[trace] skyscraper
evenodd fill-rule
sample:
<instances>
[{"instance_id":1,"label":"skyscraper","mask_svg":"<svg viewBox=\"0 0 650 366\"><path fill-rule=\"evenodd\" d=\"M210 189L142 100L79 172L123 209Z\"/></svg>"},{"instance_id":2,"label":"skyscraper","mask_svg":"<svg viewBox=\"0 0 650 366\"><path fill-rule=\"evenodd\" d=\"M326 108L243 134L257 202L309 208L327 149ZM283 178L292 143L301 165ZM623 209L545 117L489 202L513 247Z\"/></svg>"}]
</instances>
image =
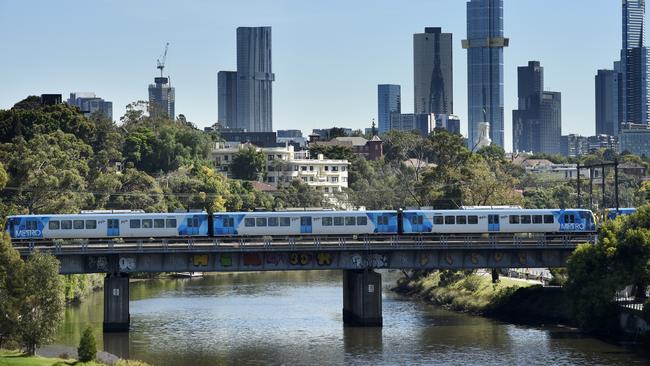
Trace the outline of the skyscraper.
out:
<instances>
[{"instance_id":1,"label":"skyscraper","mask_svg":"<svg viewBox=\"0 0 650 366\"><path fill-rule=\"evenodd\" d=\"M113 114L112 103L96 96L95 93L90 92L84 93L76 92L78 93L70 93L70 98L66 101L70 105L77 106L84 115L88 117L94 113L99 111L106 117L112 120Z\"/></svg>"},{"instance_id":2,"label":"skyscraper","mask_svg":"<svg viewBox=\"0 0 650 366\"><path fill-rule=\"evenodd\" d=\"M462 41L463 48L468 50L468 147L473 150L478 142L480 131L479 123L484 122L490 122L490 137L495 145L504 147L504 97L503 48L509 46L509 39L504 37L503 24L503 0L469 0L467 4L467 39Z\"/></svg>"},{"instance_id":3,"label":"skyscraper","mask_svg":"<svg viewBox=\"0 0 650 366\"><path fill-rule=\"evenodd\" d=\"M441 28L426 27L424 33L413 34L414 68L414 113L419 114L453 114L453 69L452 46L452 33L442 33Z\"/></svg>"},{"instance_id":4,"label":"skyscraper","mask_svg":"<svg viewBox=\"0 0 650 366\"><path fill-rule=\"evenodd\" d=\"M622 0L622 25L623 29L622 36L621 65L623 77L623 89L622 102L623 110L622 117L624 122L650 124L650 104L649 51L644 44L645 0Z\"/></svg>"},{"instance_id":5,"label":"skyscraper","mask_svg":"<svg viewBox=\"0 0 650 366\"><path fill-rule=\"evenodd\" d=\"M220 71L218 74L218 122L225 127L237 126L237 72L231 71Z\"/></svg>"},{"instance_id":6,"label":"skyscraper","mask_svg":"<svg viewBox=\"0 0 650 366\"><path fill-rule=\"evenodd\" d=\"M175 90L171 85L169 77L156 77L154 80L154 84L150 84L148 89L149 95L149 103L150 115L155 116L162 116L173 119L175 118Z\"/></svg>"},{"instance_id":7,"label":"skyscraper","mask_svg":"<svg viewBox=\"0 0 650 366\"><path fill-rule=\"evenodd\" d=\"M595 77L596 135L604 134L612 136L618 135L620 121L619 116L619 93L622 81L620 73L615 70L599 70Z\"/></svg>"},{"instance_id":8,"label":"skyscraper","mask_svg":"<svg viewBox=\"0 0 650 366\"><path fill-rule=\"evenodd\" d=\"M390 130L391 113L401 113L401 92L400 85L384 84L380 84L378 87L378 131L380 135Z\"/></svg>"},{"instance_id":9,"label":"skyscraper","mask_svg":"<svg viewBox=\"0 0 650 366\"><path fill-rule=\"evenodd\" d=\"M523 152L531 151L535 153L560 154L561 128L561 93L544 91L544 70L539 61L529 61L528 66L518 67L518 109L513 111L513 150Z\"/></svg>"},{"instance_id":10,"label":"skyscraper","mask_svg":"<svg viewBox=\"0 0 650 366\"><path fill-rule=\"evenodd\" d=\"M238 27L237 32L237 82L236 93L237 113L236 124L229 127L236 128L242 128L252 132L268 132L273 130L272 125L272 82L276 79L272 71L271 53L271 27Z\"/></svg>"}]
</instances>

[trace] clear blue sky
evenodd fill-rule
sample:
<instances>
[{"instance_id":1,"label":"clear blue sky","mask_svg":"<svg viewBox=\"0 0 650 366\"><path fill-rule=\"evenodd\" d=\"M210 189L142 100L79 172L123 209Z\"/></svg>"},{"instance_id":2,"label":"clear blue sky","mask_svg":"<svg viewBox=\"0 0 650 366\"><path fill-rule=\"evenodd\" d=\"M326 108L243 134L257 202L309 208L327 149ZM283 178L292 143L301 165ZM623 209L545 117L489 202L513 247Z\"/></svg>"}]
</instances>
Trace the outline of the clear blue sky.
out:
<instances>
[{"instance_id":1,"label":"clear blue sky","mask_svg":"<svg viewBox=\"0 0 650 366\"><path fill-rule=\"evenodd\" d=\"M234 70L236 62L236 27L268 25L273 27L274 111L274 129L296 128L305 131L334 125L357 128L367 127L377 113L376 84L394 83L402 85L403 112L413 112L412 34L423 31L425 26L439 26L454 34L454 111L460 115L466 133L466 54L459 45L466 33L465 0L331 0L323 1L301 0L174 1L120 0L0 0L0 108L6 109L29 94L62 93L65 97L73 91L92 91L114 103L114 117L118 120L128 102L147 99L147 86L156 74L156 59L162 52L165 42L171 42L166 68L176 89L176 110L201 127L216 122L216 73L220 70ZM516 67L526 64L528 60L540 60L545 68L546 90L562 92L563 133L594 134L594 76L598 68L611 68L621 46L621 0L505 0L505 30L511 45L505 52L505 104L507 149L512 146L511 112L516 106Z\"/></svg>"}]
</instances>

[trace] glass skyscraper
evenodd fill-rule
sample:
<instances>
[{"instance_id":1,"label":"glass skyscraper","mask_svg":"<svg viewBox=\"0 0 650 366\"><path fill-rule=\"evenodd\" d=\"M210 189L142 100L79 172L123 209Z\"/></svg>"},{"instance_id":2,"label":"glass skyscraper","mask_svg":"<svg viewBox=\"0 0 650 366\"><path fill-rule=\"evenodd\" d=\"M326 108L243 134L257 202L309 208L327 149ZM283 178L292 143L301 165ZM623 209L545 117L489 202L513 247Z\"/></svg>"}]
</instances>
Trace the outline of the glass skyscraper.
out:
<instances>
[{"instance_id":1,"label":"glass skyscraper","mask_svg":"<svg viewBox=\"0 0 650 366\"><path fill-rule=\"evenodd\" d=\"M414 70L414 113L419 114L453 114L453 72L452 39L452 33L442 33L441 28L427 27L424 33L413 34Z\"/></svg>"},{"instance_id":2,"label":"glass skyscraper","mask_svg":"<svg viewBox=\"0 0 650 366\"><path fill-rule=\"evenodd\" d=\"M596 131L596 135L606 134L612 136L618 135L620 122L619 105L619 99L622 82L621 74L615 70L598 70L595 80Z\"/></svg>"},{"instance_id":3,"label":"glass skyscraper","mask_svg":"<svg viewBox=\"0 0 650 366\"><path fill-rule=\"evenodd\" d=\"M175 88L171 86L171 83L169 77L155 77L154 84L150 84L148 88L149 100L149 113L153 116L163 116L171 119L175 119Z\"/></svg>"},{"instance_id":4,"label":"glass skyscraper","mask_svg":"<svg viewBox=\"0 0 650 366\"><path fill-rule=\"evenodd\" d=\"M272 125L272 82L276 79L272 71L271 53L271 27L238 27L237 32L237 113L236 124L229 127L246 129L250 132L269 132L273 130Z\"/></svg>"},{"instance_id":5,"label":"glass skyscraper","mask_svg":"<svg viewBox=\"0 0 650 366\"><path fill-rule=\"evenodd\" d=\"M495 145L504 147L504 76L503 67L504 63L503 48L508 46L510 40L504 37L503 8L503 0L470 0L467 4L467 39L462 42L463 46L468 52L468 148L473 149L477 145L480 135L479 124L483 122L490 122L490 137Z\"/></svg>"},{"instance_id":6,"label":"glass skyscraper","mask_svg":"<svg viewBox=\"0 0 650 366\"><path fill-rule=\"evenodd\" d=\"M237 72L231 71L218 71L218 122L224 127L228 127L237 126Z\"/></svg>"},{"instance_id":7,"label":"glass skyscraper","mask_svg":"<svg viewBox=\"0 0 650 366\"><path fill-rule=\"evenodd\" d=\"M623 109L622 117L624 122L650 124L650 105L649 50L644 46L645 31L645 0L622 0L622 39L621 64L623 79L622 105Z\"/></svg>"},{"instance_id":8,"label":"glass skyscraper","mask_svg":"<svg viewBox=\"0 0 650 366\"><path fill-rule=\"evenodd\" d=\"M391 113L401 113L401 90L400 85L384 84L380 84L378 87L378 131L380 135L390 130L391 117Z\"/></svg>"}]
</instances>

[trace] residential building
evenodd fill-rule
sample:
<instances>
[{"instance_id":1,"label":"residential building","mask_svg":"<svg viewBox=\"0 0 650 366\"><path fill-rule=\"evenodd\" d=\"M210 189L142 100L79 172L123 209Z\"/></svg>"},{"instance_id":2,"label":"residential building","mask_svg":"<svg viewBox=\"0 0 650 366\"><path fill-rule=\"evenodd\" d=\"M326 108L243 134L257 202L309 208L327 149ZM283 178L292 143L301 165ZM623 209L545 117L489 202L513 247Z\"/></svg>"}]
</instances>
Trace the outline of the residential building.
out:
<instances>
[{"instance_id":1,"label":"residential building","mask_svg":"<svg viewBox=\"0 0 650 366\"><path fill-rule=\"evenodd\" d=\"M436 128L441 128L447 130L449 133L454 134L461 135L460 124L460 117L456 115L440 114L436 114L435 117L436 124L435 125Z\"/></svg>"},{"instance_id":2,"label":"residential building","mask_svg":"<svg viewBox=\"0 0 650 366\"><path fill-rule=\"evenodd\" d=\"M416 131L426 138L435 128L436 122L434 114L411 114L391 113L391 130L408 131Z\"/></svg>"},{"instance_id":3,"label":"residential building","mask_svg":"<svg viewBox=\"0 0 650 366\"><path fill-rule=\"evenodd\" d=\"M622 76L617 70L598 70L595 81L596 134L618 135L618 131L620 122L619 109L619 92L622 88Z\"/></svg>"},{"instance_id":4,"label":"residential building","mask_svg":"<svg viewBox=\"0 0 650 366\"><path fill-rule=\"evenodd\" d=\"M528 174L546 174L559 179L563 179L567 180L576 179L578 173L577 164L557 164L545 159L532 159L524 158L512 163L519 166L521 166ZM580 174L581 178L589 179L589 171L581 169Z\"/></svg>"},{"instance_id":5,"label":"residential building","mask_svg":"<svg viewBox=\"0 0 650 366\"><path fill-rule=\"evenodd\" d=\"M280 144L290 144L296 147L302 148L306 147L307 141L303 135L301 130L277 130L277 137L276 141Z\"/></svg>"},{"instance_id":6,"label":"residential building","mask_svg":"<svg viewBox=\"0 0 650 366\"><path fill-rule=\"evenodd\" d=\"M102 113L106 117L112 120L113 116L112 102L103 99L96 96L95 93L89 92L81 93L83 92L78 92L74 93L70 93L70 98L66 101L70 105L77 106L83 114L87 117L97 112Z\"/></svg>"},{"instance_id":7,"label":"residential building","mask_svg":"<svg viewBox=\"0 0 650 366\"><path fill-rule=\"evenodd\" d=\"M228 127L242 128L252 132L268 132L273 131L272 124L272 84L275 79L275 75L272 71L271 44L272 46L271 27L238 27L237 32L237 75L236 98L237 112L236 123Z\"/></svg>"},{"instance_id":8,"label":"residential building","mask_svg":"<svg viewBox=\"0 0 650 366\"><path fill-rule=\"evenodd\" d=\"M149 113L153 116L161 116L173 119L175 118L175 88L171 86L170 77L154 77L154 84L150 84L148 88L149 100Z\"/></svg>"},{"instance_id":9,"label":"residential building","mask_svg":"<svg viewBox=\"0 0 650 366\"><path fill-rule=\"evenodd\" d=\"M41 104L45 106L55 105L63 103L62 102L62 95L60 94L41 94Z\"/></svg>"},{"instance_id":10,"label":"residential building","mask_svg":"<svg viewBox=\"0 0 650 366\"><path fill-rule=\"evenodd\" d=\"M518 67L518 109L513 111L513 150L517 152L526 152L556 154L560 154L561 126L561 93L544 91L544 70L539 61L529 61L527 66Z\"/></svg>"},{"instance_id":11,"label":"residential building","mask_svg":"<svg viewBox=\"0 0 650 366\"><path fill-rule=\"evenodd\" d=\"M621 64L623 79L623 93L622 97L623 115L623 122L638 124L650 124L650 101L649 50L644 44L645 32L645 0L622 0L622 37Z\"/></svg>"},{"instance_id":12,"label":"residential building","mask_svg":"<svg viewBox=\"0 0 650 366\"><path fill-rule=\"evenodd\" d=\"M568 157L580 157L589 154L589 148L590 146L588 138L586 137L575 134L570 134L568 135L561 136L561 141L560 145L561 147L560 152L563 156Z\"/></svg>"},{"instance_id":13,"label":"residential building","mask_svg":"<svg viewBox=\"0 0 650 366\"><path fill-rule=\"evenodd\" d=\"M414 114L453 114L453 72L452 33L443 33L440 27L426 27L424 33L413 34L414 84Z\"/></svg>"},{"instance_id":14,"label":"residential building","mask_svg":"<svg viewBox=\"0 0 650 366\"><path fill-rule=\"evenodd\" d=\"M504 74L503 67L504 63L503 48L509 46L509 39L504 37L503 0L469 0L467 4L467 39L462 41L463 48L467 49L468 81L468 146L471 150L478 144L480 136L480 124L486 122L490 124L490 138L494 144L504 147Z\"/></svg>"},{"instance_id":15,"label":"residential building","mask_svg":"<svg viewBox=\"0 0 650 366\"><path fill-rule=\"evenodd\" d=\"M318 140L323 141L325 141L329 140L333 138L331 135L332 129L336 129L339 130L347 136L348 136L352 135L353 131L354 130L350 128L336 127L332 127L334 128L318 129L313 129L311 134L310 137L316 135L318 136Z\"/></svg>"},{"instance_id":16,"label":"residential building","mask_svg":"<svg viewBox=\"0 0 650 366\"><path fill-rule=\"evenodd\" d=\"M607 149L611 150L618 151L618 137L604 134L598 135L587 137L589 145L589 153L594 153L602 149Z\"/></svg>"},{"instance_id":17,"label":"residential building","mask_svg":"<svg viewBox=\"0 0 650 366\"><path fill-rule=\"evenodd\" d=\"M623 125L619 135L619 153L628 152L635 155L650 157L650 126L646 124L635 124L627 123Z\"/></svg>"},{"instance_id":18,"label":"residential building","mask_svg":"<svg viewBox=\"0 0 650 366\"><path fill-rule=\"evenodd\" d=\"M280 138L280 137L285 138L302 138L303 134L301 130L293 129L289 130L277 130L277 137Z\"/></svg>"},{"instance_id":19,"label":"residential building","mask_svg":"<svg viewBox=\"0 0 650 366\"><path fill-rule=\"evenodd\" d=\"M278 187L290 183L294 180L298 179L311 186L316 188L325 194L331 194L341 192L348 187L348 173L349 161L343 160L325 159L321 154L315 159L310 159L308 152L295 152L293 146L284 146L286 147L255 148L265 155L267 163L266 183ZM217 143L215 148L212 152L211 156L217 170L229 175L229 167L235 155L241 149L251 145L242 144L236 145L221 143Z\"/></svg>"},{"instance_id":20,"label":"residential building","mask_svg":"<svg viewBox=\"0 0 650 366\"><path fill-rule=\"evenodd\" d=\"M318 141L310 142L309 146L340 146L349 148L352 150L353 154L362 156L367 160L377 161L383 156L383 142L378 136L374 136L369 140L362 137L337 137L328 141Z\"/></svg>"},{"instance_id":21,"label":"residential building","mask_svg":"<svg viewBox=\"0 0 650 366\"><path fill-rule=\"evenodd\" d=\"M260 147L272 147L283 146L286 144L278 144L277 137L275 132L251 132L239 129L219 129L219 135L222 140L229 143L235 143L244 144L248 143Z\"/></svg>"},{"instance_id":22,"label":"residential building","mask_svg":"<svg viewBox=\"0 0 650 366\"><path fill-rule=\"evenodd\" d=\"M223 126L230 127L234 127L238 125L237 118L237 72L231 71L218 71L218 122Z\"/></svg>"},{"instance_id":23,"label":"residential building","mask_svg":"<svg viewBox=\"0 0 650 366\"><path fill-rule=\"evenodd\" d=\"M390 130L390 117L391 113L401 113L401 92L400 85L384 84L380 84L378 87L378 125L379 133L382 134Z\"/></svg>"}]
</instances>

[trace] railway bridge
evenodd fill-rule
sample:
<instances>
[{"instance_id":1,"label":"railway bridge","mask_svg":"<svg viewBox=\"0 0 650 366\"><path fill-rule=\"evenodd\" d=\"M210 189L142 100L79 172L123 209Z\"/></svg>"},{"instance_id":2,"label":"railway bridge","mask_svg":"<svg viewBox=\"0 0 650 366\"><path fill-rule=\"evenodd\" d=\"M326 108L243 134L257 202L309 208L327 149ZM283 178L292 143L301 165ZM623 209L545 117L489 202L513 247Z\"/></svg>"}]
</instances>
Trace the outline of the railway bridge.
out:
<instances>
[{"instance_id":1,"label":"railway bridge","mask_svg":"<svg viewBox=\"0 0 650 366\"><path fill-rule=\"evenodd\" d=\"M274 237L264 236L229 238L205 238L131 239L124 238L102 239L83 239L15 242L14 245L24 257L36 250L54 255L61 261L60 274L104 273L104 331L128 331L130 322L129 309L129 274L134 273L179 272L230 272L253 271L322 270L343 270L343 320L346 325L359 326L382 326L381 276L375 269L431 270L436 269L526 268L564 267L569 256L580 243L595 243L596 236L592 233L534 234L510 234L497 233L462 235L394 235Z\"/></svg>"}]
</instances>

